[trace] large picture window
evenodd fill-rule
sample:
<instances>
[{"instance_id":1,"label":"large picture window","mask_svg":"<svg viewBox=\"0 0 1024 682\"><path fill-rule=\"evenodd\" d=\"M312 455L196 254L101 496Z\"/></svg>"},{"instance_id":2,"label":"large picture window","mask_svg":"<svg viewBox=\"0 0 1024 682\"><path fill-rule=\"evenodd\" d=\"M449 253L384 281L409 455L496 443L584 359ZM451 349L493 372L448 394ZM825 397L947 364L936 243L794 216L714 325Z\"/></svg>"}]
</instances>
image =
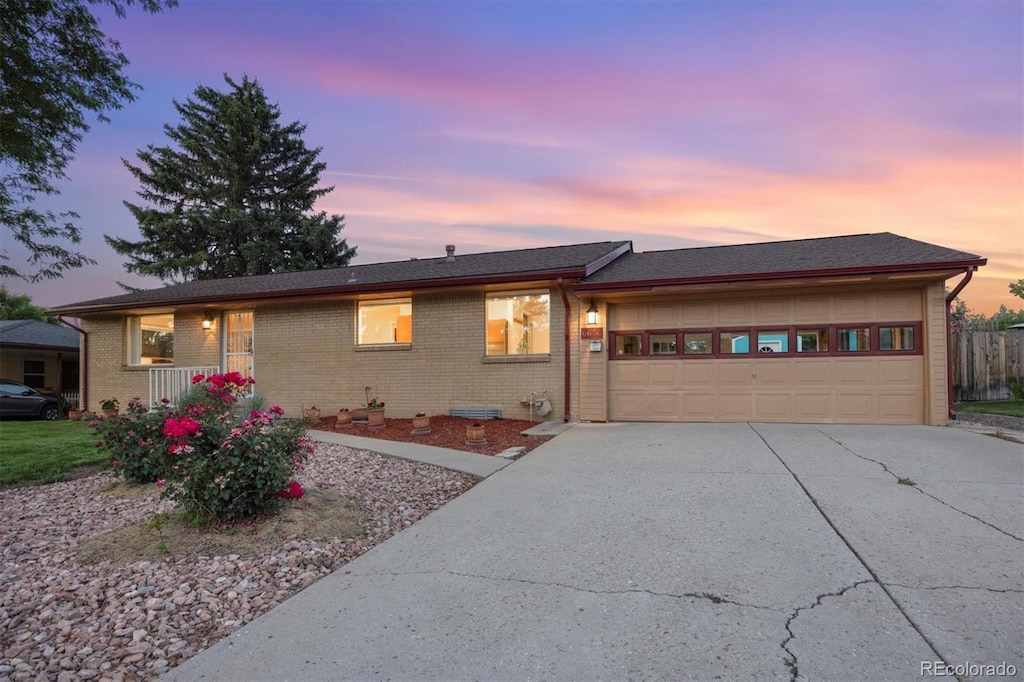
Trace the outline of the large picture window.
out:
<instances>
[{"instance_id":1,"label":"large picture window","mask_svg":"<svg viewBox=\"0 0 1024 682\"><path fill-rule=\"evenodd\" d=\"M536 292L534 293L496 294L488 295L486 299L486 355L537 354L550 354L550 297L548 293Z\"/></svg>"},{"instance_id":2,"label":"large picture window","mask_svg":"<svg viewBox=\"0 0 1024 682\"><path fill-rule=\"evenodd\" d=\"M405 343L412 343L412 306L411 299L393 299L378 301L360 301L358 305L358 337L357 341L359 345Z\"/></svg>"},{"instance_id":3,"label":"large picture window","mask_svg":"<svg viewBox=\"0 0 1024 682\"><path fill-rule=\"evenodd\" d=\"M173 363L173 335L174 323L173 314L162 314L133 317L129 319L128 332L129 364L134 365L167 364Z\"/></svg>"}]
</instances>

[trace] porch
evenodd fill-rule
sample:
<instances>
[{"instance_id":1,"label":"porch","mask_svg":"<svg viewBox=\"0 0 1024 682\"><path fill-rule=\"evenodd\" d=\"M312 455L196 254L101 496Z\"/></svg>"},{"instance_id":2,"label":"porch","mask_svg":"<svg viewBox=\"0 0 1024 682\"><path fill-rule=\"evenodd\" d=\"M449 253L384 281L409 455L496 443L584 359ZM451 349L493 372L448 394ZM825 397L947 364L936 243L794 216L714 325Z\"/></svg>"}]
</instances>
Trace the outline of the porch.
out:
<instances>
[{"instance_id":1,"label":"porch","mask_svg":"<svg viewBox=\"0 0 1024 682\"><path fill-rule=\"evenodd\" d=\"M191 387L193 377L199 375L206 376L220 372L220 368L217 364L206 366L184 367L149 367L148 388L148 404L151 409L158 406L165 398L172 403L177 401L179 397Z\"/></svg>"}]
</instances>

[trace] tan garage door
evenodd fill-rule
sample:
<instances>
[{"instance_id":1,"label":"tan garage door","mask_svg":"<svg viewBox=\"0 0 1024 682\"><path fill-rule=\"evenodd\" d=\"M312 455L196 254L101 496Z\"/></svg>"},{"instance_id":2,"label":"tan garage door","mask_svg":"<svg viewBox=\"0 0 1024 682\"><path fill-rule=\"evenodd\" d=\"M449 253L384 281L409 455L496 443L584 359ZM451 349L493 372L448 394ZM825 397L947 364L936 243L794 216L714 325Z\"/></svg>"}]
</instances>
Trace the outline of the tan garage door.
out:
<instances>
[{"instance_id":1,"label":"tan garage door","mask_svg":"<svg viewBox=\"0 0 1024 682\"><path fill-rule=\"evenodd\" d=\"M611 357L608 362L608 412L610 420L635 421L748 421L818 423L875 423L920 424L925 422L925 357L920 346L926 341L917 325L911 347L881 355L879 344L892 346L892 328L884 318L898 320L898 325L911 325L920 318L919 292L873 292L859 296L851 314L849 294L841 301L838 296L793 297L743 301L660 302L610 306L609 314ZM690 355L659 342L674 338L683 347L686 329L698 329L711 334L717 346L722 328L746 329L751 343L759 339L758 329L770 329L785 336L783 355L777 355L780 345L735 355ZM821 352L797 352L799 332L812 329L831 332L831 348ZM875 348L850 350L845 337L848 328L863 328ZM635 355L616 355L617 336L625 337L618 350ZM639 354L633 344L642 340L642 348Z\"/></svg>"}]
</instances>

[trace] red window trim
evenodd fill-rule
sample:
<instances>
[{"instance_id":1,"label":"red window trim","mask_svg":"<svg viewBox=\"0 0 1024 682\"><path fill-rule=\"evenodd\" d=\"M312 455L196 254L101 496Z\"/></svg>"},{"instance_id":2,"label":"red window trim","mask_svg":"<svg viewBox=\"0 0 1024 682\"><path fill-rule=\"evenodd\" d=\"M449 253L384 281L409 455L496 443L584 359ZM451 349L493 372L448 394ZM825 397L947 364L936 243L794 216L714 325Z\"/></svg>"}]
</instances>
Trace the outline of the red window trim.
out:
<instances>
[{"instance_id":1,"label":"red window trim","mask_svg":"<svg viewBox=\"0 0 1024 682\"><path fill-rule=\"evenodd\" d=\"M861 322L819 324L815 323L784 326L771 326L695 328L609 331L608 360L677 360L758 358L781 357L785 358L901 356L924 355L923 321L898 321L869 323ZM909 327L913 329L914 348L907 350L880 350L880 332L881 328ZM864 351L838 351L838 329L868 329L870 348ZM796 336L798 331L828 330L829 350L796 352ZM786 332L788 351L779 353L761 354L754 351L761 333L779 333ZM743 333L748 335L749 349L747 353L721 353L721 333ZM684 352L685 334L711 334L711 352L703 354L688 354ZM655 354L650 352L650 335L676 335L676 354ZM616 355L617 336L636 336L640 338L642 352L638 355Z\"/></svg>"}]
</instances>

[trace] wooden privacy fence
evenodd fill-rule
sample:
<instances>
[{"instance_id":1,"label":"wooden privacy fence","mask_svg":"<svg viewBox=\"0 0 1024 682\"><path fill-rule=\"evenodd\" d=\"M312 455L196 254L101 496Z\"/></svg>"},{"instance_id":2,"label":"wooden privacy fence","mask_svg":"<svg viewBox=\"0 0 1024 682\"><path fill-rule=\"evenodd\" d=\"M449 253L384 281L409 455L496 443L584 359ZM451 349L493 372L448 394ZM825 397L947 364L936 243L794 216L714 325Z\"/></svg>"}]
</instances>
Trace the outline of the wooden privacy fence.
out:
<instances>
[{"instance_id":1,"label":"wooden privacy fence","mask_svg":"<svg viewBox=\"0 0 1024 682\"><path fill-rule=\"evenodd\" d=\"M954 401L995 400L1010 398L1009 381L1024 379L1024 329L1003 331L965 331L952 334L952 360L954 395Z\"/></svg>"}]
</instances>

